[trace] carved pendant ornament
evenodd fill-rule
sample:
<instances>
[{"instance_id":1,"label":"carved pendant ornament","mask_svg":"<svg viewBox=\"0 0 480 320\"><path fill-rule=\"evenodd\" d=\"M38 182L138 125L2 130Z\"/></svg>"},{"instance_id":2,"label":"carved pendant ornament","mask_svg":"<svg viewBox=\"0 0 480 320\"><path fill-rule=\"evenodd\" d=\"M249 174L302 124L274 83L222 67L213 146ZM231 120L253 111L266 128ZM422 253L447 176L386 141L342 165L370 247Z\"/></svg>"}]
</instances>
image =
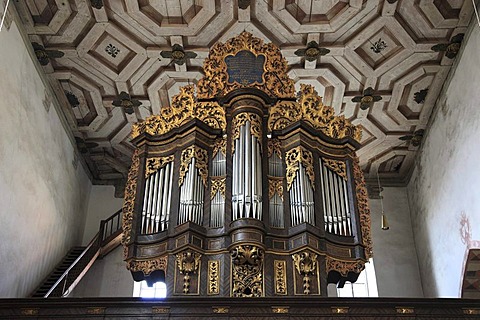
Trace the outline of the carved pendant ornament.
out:
<instances>
[{"instance_id":1,"label":"carved pendant ornament","mask_svg":"<svg viewBox=\"0 0 480 320\"><path fill-rule=\"evenodd\" d=\"M353 169L356 189L357 207L358 213L360 220L361 232L362 236L362 240L365 250L365 256L367 260L372 257L373 253L372 247L371 230L370 210L368 200L368 195L366 186L363 174L360 167L358 157L355 157L353 164Z\"/></svg>"},{"instance_id":2,"label":"carved pendant ornament","mask_svg":"<svg viewBox=\"0 0 480 320\"><path fill-rule=\"evenodd\" d=\"M193 158L195 158L195 166L198 170L199 173L202 178L203 183L205 187L207 186L208 170L208 155L207 151L194 145L193 145L182 151L181 158L180 170L179 179L179 185L180 187L183 183L190 164Z\"/></svg>"},{"instance_id":3,"label":"carved pendant ornament","mask_svg":"<svg viewBox=\"0 0 480 320\"><path fill-rule=\"evenodd\" d=\"M315 275L317 268L317 254L308 251L304 251L300 253L293 254L292 257L294 263L295 269L303 278L303 294L311 294L310 284L311 280L311 276Z\"/></svg>"},{"instance_id":4,"label":"carved pendant ornament","mask_svg":"<svg viewBox=\"0 0 480 320\"><path fill-rule=\"evenodd\" d=\"M303 165L306 171L306 173L311 183L312 188L314 189L314 180L313 157L312 153L300 146L290 150L286 152L285 160L286 162L286 168L287 190L289 191L296 177L300 165Z\"/></svg>"},{"instance_id":5,"label":"carved pendant ornament","mask_svg":"<svg viewBox=\"0 0 480 320\"><path fill-rule=\"evenodd\" d=\"M273 154L276 154L280 160L281 158L282 160L281 146L281 142L277 139L268 139L268 146L267 144L268 151L268 155L269 159Z\"/></svg>"},{"instance_id":6,"label":"carved pendant ornament","mask_svg":"<svg viewBox=\"0 0 480 320\"><path fill-rule=\"evenodd\" d=\"M135 148L132 158L132 164L129 171L126 185L125 190L124 201L122 209L123 213L122 224L123 233L122 231L122 243L124 250L124 258L128 258L128 246L131 242L132 225L137 185L137 180L140 162L139 157L139 150Z\"/></svg>"},{"instance_id":7,"label":"carved pendant ornament","mask_svg":"<svg viewBox=\"0 0 480 320\"><path fill-rule=\"evenodd\" d=\"M201 256L202 255L193 251L187 250L177 254L176 259L177 267L179 271L183 276L183 293L188 295L190 288L190 275L198 272L200 263Z\"/></svg>"},{"instance_id":8,"label":"carved pendant ornament","mask_svg":"<svg viewBox=\"0 0 480 320\"><path fill-rule=\"evenodd\" d=\"M220 291L220 261L218 260L212 260L208 261L208 294L211 295L218 295Z\"/></svg>"},{"instance_id":9,"label":"carved pendant ornament","mask_svg":"<svg viewBox=\"0 0 480 320\"><path fill-rule=\"evenodd\" d=\"M226 179L225 177L221 178L217 178L212 178L211 181L211 192L210 196L212 200L216 195L219 191L222 196L225 200L225 185Z\"/></svg>"},{"instance_id":10,"label":"carved pendant ornament","mask_svg":"<svg viewBox=\"0 0 480 320\"><path fill-rule=\"evenodd\" d=\"M270 177L268 178L269 184L269 199L273 198L275 195L276 194L283 200L283 178L281 177L276 178L274 177Z\"/></svg>"},{"instance_id":11,"label":"carved pendant ornament","mask_svg":"<svg viewBox=\"0 0 480 320\"><path fill-rule=\"evenodd\" d=\"M263 296L263 270L264 250L254 245L240 245L231 250L232 264L232 293L233 297L259 297Z\"/></svg>"},{"instance_id":12,"label":"carved pendant ornament","mask_svg":"<svg viewBox=\"0 0 480 320\"><path fill-rule=\"evenodd\" d=\"M275 290L275 294L280 295L285 295L287 294L287 290L286 269L286 261L282 260L275 260L274 263L274 276Z\"/></svg>"}]
</instances>

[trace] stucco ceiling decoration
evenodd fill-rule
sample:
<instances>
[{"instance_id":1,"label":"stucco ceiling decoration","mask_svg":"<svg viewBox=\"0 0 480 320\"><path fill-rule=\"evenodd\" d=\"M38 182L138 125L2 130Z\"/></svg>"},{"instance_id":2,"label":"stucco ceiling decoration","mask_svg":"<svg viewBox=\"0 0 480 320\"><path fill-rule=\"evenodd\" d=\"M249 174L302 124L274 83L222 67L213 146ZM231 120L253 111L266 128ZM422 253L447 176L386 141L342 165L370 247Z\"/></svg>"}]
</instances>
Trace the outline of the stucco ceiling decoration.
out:
<instances>
[{"instance_id":1,"label":"stucco ceiling decoration","mask_svg":"<svg viewBox=\"0 0 480 320\"><path fill-rule=\"evenodd\" d=\"M328 105L363 129L362 147L358 153L367 178L374 178L378 168L383 184L406 183L418 147L409 140L398 139L425 128L435 102L453 61L442 51L435 51L431 48L438 44L449 44L456 35L464 33L473 13L472 1L468 0L400 0L396 1L378 0L256 0L242 10L237 0L103 0L103 5L95 9L89 0L21 0L15 3L31 39L48 50L58 50L65 54L61 57L50 58L50 63L43 67L54 88L75 136L83 140L87 152L83 154L96 183L122 185L125 180L133 150L129 135L132 123L143 120L168 105L181 86L197 82L202 76L201 68L211 46L218 41L224 42L244 31L279 46L289 65L289 76L295 81L296 91L303 83L312 84ZM172 63L172 59L161 57L160 52L172 52L173 45L179 45L187 52L192 52L183 64ZM112 104L123 91L141 104L130 113ZM298 50L307 48L312 41L329 53L307 60ZM370 86L378 100L364 110L356 99Z\"/></svg>"}]
</instances>

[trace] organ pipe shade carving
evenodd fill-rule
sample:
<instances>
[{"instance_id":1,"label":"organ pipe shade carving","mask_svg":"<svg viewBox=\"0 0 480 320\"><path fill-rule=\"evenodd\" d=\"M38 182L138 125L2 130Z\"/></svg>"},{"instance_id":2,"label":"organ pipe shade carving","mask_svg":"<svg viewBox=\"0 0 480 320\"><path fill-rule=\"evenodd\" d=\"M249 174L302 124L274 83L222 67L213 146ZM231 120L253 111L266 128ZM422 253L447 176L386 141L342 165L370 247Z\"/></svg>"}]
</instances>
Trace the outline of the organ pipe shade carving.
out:
<instances>
[{"instance_id":1,"label":"organ pipe shade carving","mask_svg":"<svg viewBox=\"0 0 480 320\"><path fill-rule=\"evenodd\" d=\"M294 81L287 76L287 65L278 48L243 32L239 37L214 46L205 61L204 75L197 84L184 87L159 113L133 126L131 142L135 148L125 190L122 243L126 262L135 280L162 281L173 284L172 294L247 297L313 295L326 295L327 283L355 282L366 261L372 254L369 211L364 179L355 152L360 146L360 130L343 117L335 115L333 108L324 104L311 85L301 85L298 95L294 91ZM253 59L262 62L244 68ZM167 268L167 260L172 261L172 267Z\"/></svg>"},{"instance_id":2,"label":"organ pipe shade carving","mask_svg":"<svg viewBox=\"0 0 480 320\"><path fill-rule=\"evenodd\" d=\"M204 185L207 186L208 168L207 164L208 162L208 156L207 151L198 147L193 145L189 147L182 151L181 160L179 180L179 186L182 186L185 176L188 172L192 159L195 159L195 165L194 167L198 169L202 179Z\"/></svg>"},{"instance_id":3,"label":"organ pipe shade carving","mask_svg":"<svg viewBox=\"0 0 480 320\"><path fill-rule=\"evenodd\" d=\"M156 157L148 158L146 164L145 177L147 178L161 168L162 168L174 160L174 155L169 155L171 156L163 157Z\"/></svg>"},{"instance_id":4,"label":"organ pipe shade carving","mask_svg":"<svg viewBox=\"0 0 480 320\"><path fill-rule=\"evenodd\" d=\"M286 152L285 160L287 168L286 174L287 184L287 190L290 190L295 179L301 163L305 169L311 184L311 187L314 188L314 181L313 158L312 153L300 146L290 150Z\"/></svg>"}]
</instances>

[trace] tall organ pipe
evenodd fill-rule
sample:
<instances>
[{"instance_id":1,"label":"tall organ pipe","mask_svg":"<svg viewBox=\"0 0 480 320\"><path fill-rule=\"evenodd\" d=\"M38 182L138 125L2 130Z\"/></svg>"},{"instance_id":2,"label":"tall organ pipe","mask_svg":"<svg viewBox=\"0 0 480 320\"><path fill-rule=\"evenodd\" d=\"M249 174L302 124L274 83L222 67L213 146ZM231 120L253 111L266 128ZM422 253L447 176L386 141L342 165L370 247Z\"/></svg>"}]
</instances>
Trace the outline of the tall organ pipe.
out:
<instances>
[{"instance_id":1,"label":"tall organ pipe","mask_svg":"<svg viewBox=\"0 0 480 320\"><path fill-rule=\"evenodd\" d=\"M260 145L256 138L251 133L251 125L250 121L246 121L246 123L240 127L240 136L234 141L235 147L233 158L232 200L233 214L233 220L244 218L262 219L262 183L261 162Z\"/></svg>"}]
</instances>

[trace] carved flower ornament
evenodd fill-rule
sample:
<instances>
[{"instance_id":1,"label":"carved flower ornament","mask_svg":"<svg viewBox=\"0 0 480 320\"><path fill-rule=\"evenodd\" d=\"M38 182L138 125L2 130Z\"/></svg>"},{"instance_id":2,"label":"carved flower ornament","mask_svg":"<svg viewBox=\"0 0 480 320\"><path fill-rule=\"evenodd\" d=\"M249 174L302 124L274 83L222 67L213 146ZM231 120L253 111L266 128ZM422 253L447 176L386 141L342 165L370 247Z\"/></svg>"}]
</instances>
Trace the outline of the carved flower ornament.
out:
<instances>
[{"instance_id":1,"label":"carved flower ornament","mask_svg":"<svg viewBox=\"0 0 480 320\"><path fill-rule=\"evenodd\" d=\"M159 54L164 58L170 58L174 64L181 65L183 65L186 61L186 59L190 58L194 58L198 55L196 53L189 51L185 51L183 47L182 46L178 44L174 44L172 47L172 51L163 51Z\"/></svg>"},{"instance_id":2,"label":"carved flower ornament","mask_svg":"<svg viewBox=\"0 0 480 320\"><path fill-rule=\"evenodd\" d=\"M142 103L138 100L130 98L132 97L127 93L123 91L119 94L119 95L117 99L112 102L112 105L123 108L126 113L129 114L133 114L134 112L134 107L140 107Z\"/></svg>"},{"instance_id":3,"label":"carved flower ornament","mask_svg":"<svg viewBox=\"0 0 480 320\"><path fill-rule=\"evenodd\" d=\"M359 102L360 104L360 109L365 110L373 106L374 103L378 101L382 100L382 96L374 95L374 91L373 88L369 87L363 91L363 96L356 96L352 98L352 102Z\"/></svg>"},{"instance_id":4,"label":"carved flower ornament","mask_svg":"<svg viewBox=\"0 0 480 320\"><path fill-rule=\"evenodd\" d=\"M304 49L299 49L294 52L295 55L303 57L308 61L314 61L318 59L321 56L328 54L331 51L328 49L319 47L319 45L316 41L312 41L307 44L307 47Z\"/></svg>"}]
</instances>

